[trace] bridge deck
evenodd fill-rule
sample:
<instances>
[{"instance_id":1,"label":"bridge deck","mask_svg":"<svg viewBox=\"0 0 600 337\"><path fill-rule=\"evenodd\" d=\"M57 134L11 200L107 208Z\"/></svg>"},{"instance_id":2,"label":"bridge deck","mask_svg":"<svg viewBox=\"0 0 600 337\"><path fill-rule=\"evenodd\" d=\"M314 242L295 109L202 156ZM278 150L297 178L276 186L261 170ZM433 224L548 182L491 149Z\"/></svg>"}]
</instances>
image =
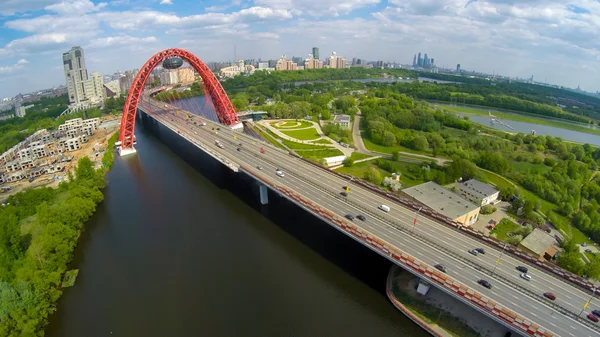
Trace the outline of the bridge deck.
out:
<instances>
[{"instance_id":1,"label":"bridge deck","mask_svg":"<svg viewBox=\"0 0 600 337\"><path fill-rule=\"evenodd\" d=\"M343 179L327 170L308 163L266 143L208 121L206 126L195 126L183 117L162 111L159 106L147 101L144 110L152 109L149 115L206 151L218 160L225 159L232 165L254 177L268 186L382 255L485 313L490 317L514 329L542 326L535 335L543 336L542 331L552 331L554 336L597 336L599 329L584 318L576 319L589 295L559 279L532 267L529 273L534 279L530 282L520 279L515 267L523 263L505 254L492 277L491 272L501 251L491 247L486 247L487 254L473 257L467 251L484 245L475 239L427 217L420 217L416 228L412 229L415 212L382 196ZM448 269L447 280L440 280L439 273L430 267L438 263L444 264ZM347 214L364 214L368 220L351 222L343 218ZM548 291L556 293L558 298L554 304L541 295ZM476 283L480 279L486 279L492 283L493 289L487 290ZM351 184L351 192L347 198L340 195L342 187ZM387 213L381 212L376 207L382 204L390 205L392 209ZM410 262L409 255L428 265L424 266ZM275 173L276 168L283 169L285 177L278 177ZM222 150L214 145L217 138L225 145ZM266 149L264 154L259 153L260 146ZM220 131L213 131L212 127L220 127Z\"/></svg>"}]
</instances>

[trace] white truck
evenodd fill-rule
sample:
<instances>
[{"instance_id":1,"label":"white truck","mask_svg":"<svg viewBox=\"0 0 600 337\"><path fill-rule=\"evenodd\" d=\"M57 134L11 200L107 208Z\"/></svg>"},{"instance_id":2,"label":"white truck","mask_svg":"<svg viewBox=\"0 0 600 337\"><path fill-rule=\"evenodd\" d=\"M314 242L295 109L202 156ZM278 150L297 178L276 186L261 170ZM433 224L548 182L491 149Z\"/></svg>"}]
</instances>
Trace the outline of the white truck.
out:
<instances>
[{"instance_id":1,"label":"white truck","mask_svg":"<svg viewBox=\"0 0 600 337\"><path fill-rule=\"evenodd\" d=\"M377 207L379 208L377 209L379 209L385 212L389 212L390 211L390 207L385 205L381 205Z\"/></svg>"}]
</instances>

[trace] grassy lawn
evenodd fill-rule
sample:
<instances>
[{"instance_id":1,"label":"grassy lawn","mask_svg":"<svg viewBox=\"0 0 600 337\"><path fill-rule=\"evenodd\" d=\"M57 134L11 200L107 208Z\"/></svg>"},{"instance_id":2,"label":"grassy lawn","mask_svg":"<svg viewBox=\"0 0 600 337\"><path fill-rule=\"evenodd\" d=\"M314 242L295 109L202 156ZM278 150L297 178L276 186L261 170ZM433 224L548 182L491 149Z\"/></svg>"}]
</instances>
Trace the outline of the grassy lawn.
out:
<instances>
[{"instance_id":1,"label":"grassy lawn","mask_svg":"<svg viewBox=\"0 0 600 337\"><path fill-rule=\"evenodd\" d=\"M390 154L399 151L417 154L431 156L431 153L427 152L422 152L407 148L399 145L395 146L391 146L389 147L376 144L363 136L363 142L366 148L371 151ZM421 159L423 158L418 158Z\"/></svg>"},{"instance_id":2,"label":"grassy lawn","mask_svg":"<svg viewBox=\"0 0 600 337\"><path fill-rule=\"evenodd\" d=\"M340 150L335 149L329 149L325 150L299 150L295 151L297 154L303 157L325 158L344 155L343 154Z\"/></svg>"},{"instance_id":3,"label":"grassy lawn","mask_svg":"<svg viewBox=\"0 0 600 337\"><path fill-rule=\"evenodd\" d=\"M263 139L267 140L267 141L276 146L280 148L285 149L285 147L275 138L270 135L259 128L255 128L255 131L259 133Z\"/></svg>"},{"instance_id":4,"label":"grassy lawn","mask_svg":"<svg viewBox=\"0 0 600 337\"><path fill-rule=\"evenodd\" d=\"M490 234L495 234L497 239L504 241L508 239L507 233L514 232L518 232L521 228L521 226L507 218L503 218L495 227L495 228L490 231Z\"/></svg>"},{"instance_id":5,"label":"grassy lawn","mask_svg":"<svg viewBox=\"0 0 600 337\"><path fill-rule=\"evenodd\" d=\"M522 162L511 160L513 161L509 161L510 165L514 168L515 171L525 173L528 171L532 173L538 172L540 173L544 173L551 170L551 167L547 166L543 164L534 164L530 162Z\"/></svg>"},{"instance_id":6,"label":"grassy lawn","mask_svg":"<svg viewBox=\"0 0 600 337\"><path fill-rule=\"evenodd\" d=\"M363 178L365 173L369 171L372 167L379 171L383 176L388 176L392 174L380 168L370 161L366 162L358 163L350 167L340 167L335 170L338 172L354 176L359 178Z\"/></svg>"},{"instance_id":7,"label":"grassy lawn","mask_svg":"<svg viewBox=\"0 0 600 337\"><path fill-rule=\"evenodd\" d=\"M360 153L355 151L355 152L352 153L350 158L355 161L358 160L369 158L372 157L369 155Z\"/></svg>"},{"instance_id":8,"label":"grassy lawn","mask_svg":"<svg viewBox=\"0 0 600 337\"><path fill-rule=\"evenodd\" d=\"M391 172L382 169L377 166L374 161L364 161L366 162L357 163L350 167L343 167L335 168L338 172L354 176L359 178L363 178L365 173L372 168L374 168L380 172L383 177L391 176ZM417 178L407 170L412 166L420 168L420 164L394 162L390 160L384 159L392 163L395 173L400 173L401 175L400 181L402 185L402 188L410 187L421 184L425 181Z\"/></svg>"},{"instance_id":9,"label":"grassy lawn","mask_svg":"<svg viewBox=\"0 0 600 337\"><path fill-rule=\"evenodd\" d=\"M298 121L286 121L284 122L280 121L270 122L271 126L278 129L301 128L311 127L313 124L309 122L300 120ZM278 123L283 123L281 124L277 125L279 124Z\"/></svg>"},{"instance_id":10,"label":"grassy lawn","mask_svg":"<svg viewBox=\"0 0 600 337\"><path fill-rule=\"evenodd\" d=\"M331 142L327 139L321 138L323 139L319 139L312 142L312 143L319 144L331 144Z\"/></svg>"},{"instance_id":11,"label":"grassy lawn","mask_svg":"<svg viewBox=\"0 0 600 337\"><path fill-rule=\"evenodd\" d=\"M317 139L321 137L315 128L309 128L307 129L291 131L280 131L288 136L299 140L312 140Z\"/></svg>"},{"instance_id":12,"label":"grassy lawn","mask_svg":"<svg viewBox=\"0 0 600 337\"><path fill-rule=\"evenodd\" d=\"M583 124L579 125L574 125L558 121L534 117L526 113L516 111L513 113L492 112L492 114L501 119L509 120L532 123L541 125L545 125L560 128L592 134L600 135L600 130L590 129ZM488 116L488 113L485 107L478 108L459 107L435 103L435 105L446 110L455 112L456 113L481 115ZM488 109L497 109L491 107Z\"/></svg>"},{"instance_id":13,"label":"grassy lawn","mask_svg":"<svg viewBox=\"0 0 600 337\"><path fill-rule=\"evenodd\" d=\"M332 149L331 147L316 145L300 143L287 140L283 140L283 144L291 149L298 150L306 150L325 149Z\"/></svg>"}]
</instances>

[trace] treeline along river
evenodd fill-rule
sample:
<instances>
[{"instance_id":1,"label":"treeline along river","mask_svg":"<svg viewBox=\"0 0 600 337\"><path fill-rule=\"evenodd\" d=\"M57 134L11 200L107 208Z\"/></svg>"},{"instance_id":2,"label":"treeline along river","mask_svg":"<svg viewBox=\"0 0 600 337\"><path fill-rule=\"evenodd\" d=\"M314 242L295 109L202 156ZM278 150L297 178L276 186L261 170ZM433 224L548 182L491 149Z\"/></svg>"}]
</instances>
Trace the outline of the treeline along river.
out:
<instances>
[{"instance_id":1,"label":"treeline along river","mask_svg":"<svg viewBox=\"0 0 600 337\"><path fill-rule=\"evenodd\" d=\"M47 337L110 336L261 336L400 336L423 337L427 335L393 307L385 296L385 283L390 263L386 260L275 194L270 194L270 205L260 206L257 185L242 174L235 174L164 128L145 121L137 129L138 153L132 157L116 158L105 193L106 198L85 228L71 267L81 269L77 283L63 295L47 329Z\"/></svg>"}]
</instances>

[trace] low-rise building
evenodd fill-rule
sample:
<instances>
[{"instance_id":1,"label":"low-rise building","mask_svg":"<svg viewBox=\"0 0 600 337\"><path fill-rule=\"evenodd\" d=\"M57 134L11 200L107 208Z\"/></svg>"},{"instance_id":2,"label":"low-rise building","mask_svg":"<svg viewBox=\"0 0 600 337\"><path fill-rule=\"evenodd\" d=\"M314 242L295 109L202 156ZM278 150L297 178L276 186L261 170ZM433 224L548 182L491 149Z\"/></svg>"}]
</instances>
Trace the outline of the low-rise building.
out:
<instances>
[{"instance_id":1,"label":"low-rise building","mask_svg":"<svg viewBox=\"0 0 600 337\"><path fill-rule=\"evenodd\" d=\"M88 141L88 139L86 135L81 135L67 140L66 142L67 150L69 151L73 151L77 150L81 148L82 144Z\"/></svg>"},{"instance_id":2,"label":"low-rise building","mask_svg":"<svg viewBox=\"0 0 600 337\"><path fill-rule=\"evenodd\" d=\"M335 115L334 118L333 123L338 125L343 128L347 128L346 129L350 127L350 121L351 119L349 115Z\"/></svg>"},{"instance_id":3,"label":"low-rise building","mask_svg":"<svg viewBox=\"0 0 600 337\"><path fill-rule=\"evenodd\" d=\"M518 246L522 249L530 253L535 255L540 261L549 260L553 258L560 249L556 246L557 241L553 237L542 230L537 228L535 228L531 233L520 242Z\"/></svg>"},{"instance_id":4,"label":"low-rise building","mask_svg":"<svg viewBox=\"0 0 600 337\"><path fill-rule=\"evenodd\" d=\"M401 191L415 200L437 212L465 226L469 226L477 222L480 206L474 204L469 201L464 199L459 195L446 189L442 186L434 182L426 182L426 183L408 188Z\"/></svg>"},{"instance_id":5,"label":"low-rise building","mask_svg":"<svg viewBox=\"0 0 600 337\"><path fill-rule=\"evenodd\" d=\"M21 166L18 160L15 160L10 162L5 165L5 171L8 173L19 171L21 168Z\"/></svg>"},{"instance_id":6,"label":"low-rise building","mask_svg":"<svg viewBox=\"0 0 600 337\"><path fill-rule=\"evenodd\" d=\"M456 187L460 194L465 198L476 204L482 206L490 204L498 199L499 195L499 191L494 186L487 184L475 179L471 179L462 183L456 184Z\"/></svg>"}]
</instances>

